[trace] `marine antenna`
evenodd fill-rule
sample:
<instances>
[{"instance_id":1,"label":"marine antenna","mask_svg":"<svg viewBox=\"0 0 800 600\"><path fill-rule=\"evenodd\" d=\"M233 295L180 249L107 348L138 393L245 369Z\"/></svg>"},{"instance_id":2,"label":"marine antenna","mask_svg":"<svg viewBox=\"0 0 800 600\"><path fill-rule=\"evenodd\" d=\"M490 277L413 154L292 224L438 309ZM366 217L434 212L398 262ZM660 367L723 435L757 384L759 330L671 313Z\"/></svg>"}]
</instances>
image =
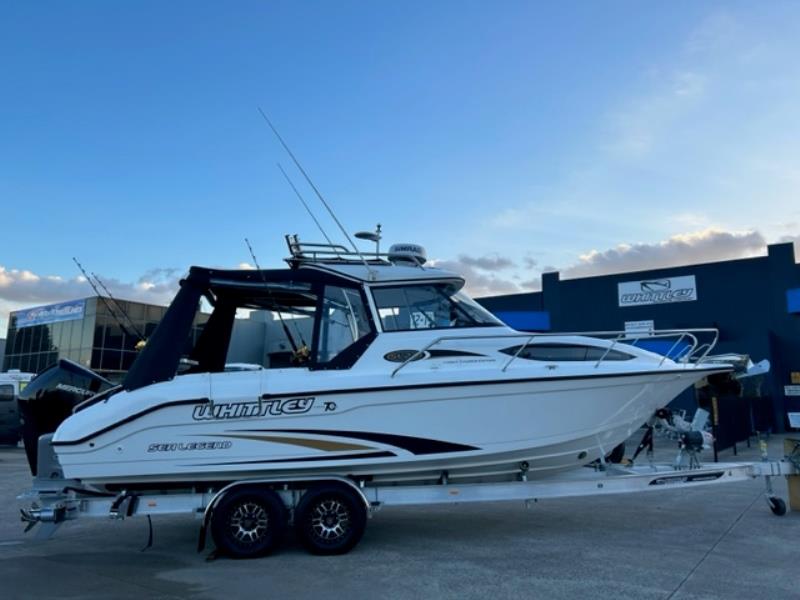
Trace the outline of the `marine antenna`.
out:
<instances>
[{"instance_id":1,"label":"marine antenna","mask_svg":"<svg viewBox=\"0 0 800 600\"><path fill-rule=\"evenodd\" d=\"M108 302L106 298L100 292L97 287L97 286L76 257L72 257L72 261L76 264L83 275L92 288L95 293L102 301L106 308L125 334L130 337L134 337L127 328L123 322Z\"/></svg>"},{"instance_id":2,"label":"marine antenna","mask_svg":"<svg viewBox=\"0 0 800 600\"><path fill-rule=\"evenodd\" d=\"M292 189L304 207L315 223L326 240L333 249L337 256L340 256L336 249L336 245L333 243L304 199L285 171L280 163L277 163L277 166Z\"/></svg>"},{"instance_id":3,"label":"marine antenna","mask_svg":"<svg viewBox=\"0 0 800 600\"><path fill-rule=\"evenodd\" d=\"M146 341L146 339L130 317L128 313L122 305L111 293L96 273L92 272L91 275L114 303L133 329L136 334L140 339L140 341Z\"/></svg>"},{"instance_id":4,"label":"marine antenna","mask_svg":"<svg viewBox=\"0 0 800 600\"><path fill-rule=\"evenodd\" d=\"M248 238L245 237L244 240L247 246L256 268L260 275L261 279L265 286L267 292L277 309L276 311L285 334L292 348L294 356L297 361L303 361L308 358L309 351L306 343L296 323L295 327L303 347L299 348L293 338L290 331L283 318L280 307L272 293L250 243Z\"/></svg>"},{"instance_id":5,"label":"marine antenna","mask_svg":"<svg viewBox=\"0 0 800 600\"><path fill-rule=\"evenodd\" d=\"M277 138L307 182L333 219L365 266L372 280L376 279L376 274L349 235L329 205L284 140L262 109L258 107L259 112Z\"/></svg>"},{"instance_id":6,"label":"marine antenna","mask_svg":"<svg viewBox=\"0 0 800 600\"><path fill-rule=\"evenodd\" d=\"M355 235L356 238L374 242L376 245L375 251L375 255L376 259L380 259L380 240L382 239L381 230L382 232L382 227L380 223L378 223L374 232L366 231L356 232Z\"/></svg>"}]
</instances>

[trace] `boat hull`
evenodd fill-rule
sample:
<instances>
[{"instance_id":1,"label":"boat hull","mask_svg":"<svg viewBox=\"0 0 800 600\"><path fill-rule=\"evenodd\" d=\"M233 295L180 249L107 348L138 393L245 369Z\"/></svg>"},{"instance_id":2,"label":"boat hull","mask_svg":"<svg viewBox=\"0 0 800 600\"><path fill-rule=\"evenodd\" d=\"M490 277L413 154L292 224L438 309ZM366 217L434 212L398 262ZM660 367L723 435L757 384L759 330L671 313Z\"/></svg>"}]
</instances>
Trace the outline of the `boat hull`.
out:
<instances>
[{"instance_id":1,"label":"boat hull","mask_svg":"<svg viewBox=\"0 0 800 600\"><path fill-rule=\"evenodd\" d=\"M344 390L212 404L202 398L154 404L147 410L83 438L70 440L58 434L54 445L65 477L97 485L226 481L273 476L330 474L401 481L438 478L446 471L449 478L484 477L527 469L528 477L543 477L592 462L626 439L657 410L709 372L691 368L664 372L611 374L547 380L479 382L446 385ZM105 410L100 405L87 408L67 420L92 421L91 411Z\"/></svg>"}]
</instances>

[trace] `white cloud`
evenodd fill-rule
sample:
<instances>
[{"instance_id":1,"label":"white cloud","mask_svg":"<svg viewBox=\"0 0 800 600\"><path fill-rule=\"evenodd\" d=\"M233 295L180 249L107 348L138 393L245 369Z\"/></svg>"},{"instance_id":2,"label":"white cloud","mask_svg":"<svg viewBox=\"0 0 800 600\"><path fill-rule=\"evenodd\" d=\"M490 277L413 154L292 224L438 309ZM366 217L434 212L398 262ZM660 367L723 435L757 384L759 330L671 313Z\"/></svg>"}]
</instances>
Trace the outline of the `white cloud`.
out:
<instances>
[{"instance_id":1,"label":"white cloud","mask_svg":"<svg viewBox=\"0 0 800 600\"><path fill-rule=\"evenodd\" d=\"M459 262L464 265L473 267L487 271L494 271L507 269L515 266L514 261L506 257L501 256L497 254L480 257L471 257L462 253L458 258Z\"/></svg>"},{"instance_id":2,"label":"white cloud","mask_svg":"<svg viewBox=\"0 0 800 600\"><path fill-rule=\"evenodd\" d=\"M522 282L517 284L514 280L519 278L517 263L511 258L497 254L493 254L477 257L462 254L453 260L446 260L438 259L430 261L432 266L457 273L465 279L465 290L471 295L477 297L510 293L517 293L531 287L530 282ZM532 269L537 262L527 255L522 258L524 269Z\"/></svg>"},{"instance_id":3,"label":"white cloud","mask_svg":"<svg viewBox=\"0 0 800 600\"><path fill-rule=\"evenodd\" d=\"M615 247L601 251L593 250L580 256L578 262L562 270L562 275L566 278L572 278L669 267L741 258L763 254L766 247L766 241L763 235L757 231L732 232L713 229L675 235L663 241L652 243L621 244Z\"/></svg>"},{"instance_id":4,"label":"white cloud","mask_svg":"<svg viewBox=\"0 0 800 600\"><path fill-rule=\"evenodd\" d=\"M541 291L541 277L538 277L527 280L521 281L519 285L524 291L529 292Z\"/></svg>"},{"instance_id":5,"label":"white cloud","mask_svg":"<svg viewBox=\"0 0 800 600\"><path fill-rule=\"evenodd\" d=\"M65 301L94 295L94 291L83 276L68 279L53 275L40 275L24 269L9 269L0 265L0 336L5 337L8 316L10 312L38 305ZM134 282L124 282L117 279L100 275L100 279L116 299L138 301L155 304L168 305L177 290L183 270L171 268L150 269Z\"/></svg>"},{"instance_id":6,"label":"white cloud","mask_svg":"<svg viewBox=\"0 0 800 600\"><path fill-rule=\"evenodd\" d=\"M735 259L763 255L766 251L767 242L764 236L757 230L729 231L716 228L707 229L677 234L659 242L647 243L623 243L605 250L592 250L579 256L578 261L562 269L549 265L539 268L537 261L525 254L521 261L526 270L519 269L515 260L497 255L479 258L461 255L455 260L432 260L433 266L458 273L466 279L466 291L476 297L541 290L541 272L559 271L564 279L637 271ZM792 241L800 248L800 236L783 236L778 242ZM531 271L535 272L535 277L530 276Z\"/></svg>"}]
</instances>

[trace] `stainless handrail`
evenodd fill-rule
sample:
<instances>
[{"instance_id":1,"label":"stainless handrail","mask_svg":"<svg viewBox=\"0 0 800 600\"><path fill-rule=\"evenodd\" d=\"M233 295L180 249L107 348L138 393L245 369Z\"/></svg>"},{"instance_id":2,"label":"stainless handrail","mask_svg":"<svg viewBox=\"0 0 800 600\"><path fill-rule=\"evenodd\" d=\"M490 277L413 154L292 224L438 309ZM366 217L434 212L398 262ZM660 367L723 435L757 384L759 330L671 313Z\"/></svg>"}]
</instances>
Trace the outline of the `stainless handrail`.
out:
<instances>
[{"instance_id":1,"label":"stainless handrail","mask_svg":"<svg viewBox=\"0 0 800 600\"><path fill-rule=\"evenodd\" d=\"M528 344L538 338L577 336L603 338L600 336L615 336L614 340L601 357L595 364L595 369L599 366L618 343L623 343L627 340L637 341L641 339L661 339L675 336L679 336L678 340L674 343L660 361L658 366L662 366L665 361L687 336L691 339L689 348L676 362L690 363L692 359L698 364L705 360L718 341L719 331L715 328L694 328L690 329L679 329L657 330L641 333L620 331L556 332L500 334L495 335L441 336L434 339L422 348L411 355L393 370L391 374L392 378L407 365L423 355L434 346L446 341L469 340L516 339L524 338L527 340L507 362L500 369L504 373ZM696 334L714 334L711 342L700 345ZM702 355L695 357L703 349Z\"/></svg>"},{"instance_id":2,"label":"stainless handrail","mask_svg":"<svg viewBox=\"0 0 800 600\"><path fill-rule=\"evenodd\" d=\"M515 353L504 365L501 369L501 372L505 372L508 367L519 355L526 346L535 338L535 334L529 336L527 341L519 347Z\"/></svg>"},{"instance_id":3,"label":"stainless handrail","mask_svg":"<svg viewBox=\"0 0 800 600\"><path fill-rule=\"evenodd\" d=\"M598 368L601 363L608 355L613 349L617 342L621 339L620 335L616 336L611 345L607 348L605 352L595 364L593 368Z\"/></svg>"},{"instance_id":4,"label":"stainless handrail","mask_svg":"<svg viewBox=\"0 0 800 600\"><path fill-rule=\"evenodd\" d=\"M694 353L698 343L697 337L687 332L683 332L678 339L663 356L661 361L659 362L659 366L663 365L664 362L680 344L686 336L691 337L692 341L691 350L685 354L689 356ZM676 361L680 360L680 356Z\"/></svg>"}]
</instances>

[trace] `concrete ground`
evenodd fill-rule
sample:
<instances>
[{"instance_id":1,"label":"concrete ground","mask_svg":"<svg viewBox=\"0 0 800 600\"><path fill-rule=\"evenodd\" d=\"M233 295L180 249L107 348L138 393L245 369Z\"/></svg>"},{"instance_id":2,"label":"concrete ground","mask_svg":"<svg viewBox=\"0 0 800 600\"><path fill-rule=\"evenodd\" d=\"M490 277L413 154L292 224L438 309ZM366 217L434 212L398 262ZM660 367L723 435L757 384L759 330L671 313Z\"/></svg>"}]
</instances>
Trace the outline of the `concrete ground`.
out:
<instances>
[{"instance_id":1,"label":"concrete ground","mask_svg":"<svg viewBox=\"0 0 800 600\"><path fill-rule=\"evenodd\" d=\"M198 523L191 517L154 518L155 545L141 553L147 537L146 519L130 519L122 522L86 519L63 526L51 541L37 542L22 532L16 495L28 486L30 477L22 448L0 449L0 599L24 598L282 598L303 597L392 599L413 598L615 598L704 598L800 598L800 512L776 518L763 500L763 480L684 490L665 490L657 493L541 501L528 511L520 502L384 509L374 516L360 545L348 555L336 557L310 557L291 539L273 556L251 561L207 560L209 553L196 554ZM660 440L659 457L668 460L673 454L671 443ZM775 435L769 443L774 457L782 454L782 439ZM737 460L757 459L756 449L741 450ZM779 479L775 490L785 498L787 484ZM729 451L720 460L735 460Z\"/></svg>"}]
</instances>

